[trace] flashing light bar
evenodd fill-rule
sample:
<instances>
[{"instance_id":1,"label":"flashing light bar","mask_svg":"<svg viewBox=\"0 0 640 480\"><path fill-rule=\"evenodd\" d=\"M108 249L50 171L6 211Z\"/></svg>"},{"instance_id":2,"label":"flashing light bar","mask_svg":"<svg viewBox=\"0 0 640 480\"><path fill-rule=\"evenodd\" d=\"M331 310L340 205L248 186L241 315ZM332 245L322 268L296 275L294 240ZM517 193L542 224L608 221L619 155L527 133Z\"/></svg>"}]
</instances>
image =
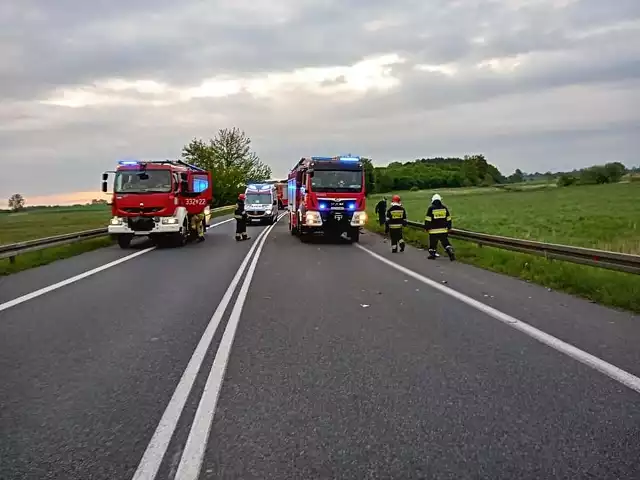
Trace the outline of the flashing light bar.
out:
<instances>
[{"instance_id":1,"label":"flashing light bar","mask_svg":"<svg viewBox=\"0 0 640 480\"><path fill-rule=\"evenodd\" d=\"M139 162L137 161L132 161L122 160L118 162L120 165L127 166L139 165Z\"/></svg>"},{"instance_id":2,"label":"flashing light bar","mask_svg":"<svg viewBox=\"0 0 640 480\"><path fill-rule=\"evenodd\" d=\"M350 154L348 155L333 157L312 157L310 158L314 161L331 161L354 162L358 162L362 159L358 156L353 156Z\"/></svg>"}]
</instances>

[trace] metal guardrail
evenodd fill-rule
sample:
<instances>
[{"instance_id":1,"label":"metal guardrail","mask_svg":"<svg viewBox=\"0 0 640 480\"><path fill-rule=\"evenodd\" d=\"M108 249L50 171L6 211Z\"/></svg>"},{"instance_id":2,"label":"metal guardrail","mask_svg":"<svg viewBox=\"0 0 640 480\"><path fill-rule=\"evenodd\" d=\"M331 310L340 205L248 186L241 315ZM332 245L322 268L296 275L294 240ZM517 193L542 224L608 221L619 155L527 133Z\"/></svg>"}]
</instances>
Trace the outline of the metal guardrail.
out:
<instances>
[{"instance_id":1,"label":"metal guardrail","mask_svg":"<svg viewBox=\"0 0 640 480\"><path fill-rule=\"evenodd\" d=\"M105 226L104 228L95 229L49 237L25 241L12 244L0 245L0 260L8 258L13 264L17 255L49 248L68 245L74 243L108 235L108 230ZM226 206L211 209L211 213L226 210L230 210L234 206Z\"/></svg>"},{"instance_id":2,"label":"metal guardrail","mask_svg":"<svg viewBox=\"0 0 640 480\"><path fill-rule=\"evenodd\" d=\"M636 255L579 247L548 243L487 234L456 229L452 229L450 237L475 243L481 246L488 246L541 256L548 258L613 270L636 274L640 274L640 255ZM409 226L418 229L424 230L424 223L408 221Z\"/></svg>"}]
</instances>

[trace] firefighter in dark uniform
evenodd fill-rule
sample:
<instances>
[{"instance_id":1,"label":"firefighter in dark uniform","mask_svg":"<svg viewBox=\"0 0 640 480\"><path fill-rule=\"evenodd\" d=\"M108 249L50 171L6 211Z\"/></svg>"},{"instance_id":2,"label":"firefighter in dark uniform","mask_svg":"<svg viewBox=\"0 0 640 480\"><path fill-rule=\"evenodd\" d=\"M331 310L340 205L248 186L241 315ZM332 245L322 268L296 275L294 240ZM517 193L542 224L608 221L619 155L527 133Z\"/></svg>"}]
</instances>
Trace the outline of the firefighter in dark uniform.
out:
<instances>
[{"instance_id":1,"label":"firefighter in dark uniform","mask_svg":"<svg viewBox=\"0 0 640 480\"><path fill-rule=\"evenodd\" d=\"M384 225L386 222L386 218L387 204L386 197L383 197L377 204L375 208L375 212L378 216L380 226Z\"/></svg>"},{"instance_id":2,"label":"firefighter in dark uniform","mask_svg":"<svg viewBox=\"0 0 640 480\"><path fill-rule=\"evenodd\" d=\"M237 201L236 208L234 212L234 217L236 221L236 228L235 239L238 241L251 239L247 235L246 229L248 218L245 209L244 202L245 198L245 194L240 194Z\"/></svg>"},{"instance_id":3,"label":"firefighter in dark uniform","mask_svg":"<svg viewBox=\"0 0 640 480\"><path fill-rule=\"evenodd\" d=\"M449 231L452 227L452 217L447 207L442 202L442 197L438 194L434 194L432 198L432 202L427 211L425 218L425 228L429 234L429 259L435 259L438 242L440 242L445 249L451 261L455 261L455 255L454 250L448 239L448 235Z\"/></svg>"},{"instance_id":4,"label":"firefighter in dark uniform","mask_svg":"<svg viewBox=\"0 0 640 480\"><path fill-rule=\"evenodd\" d=\"M405 243L403 237L403 227L407 225L407 217L406 212L401 203L400 197L397 195L392 196L392 202L386 214L386 225L387 225L391 241L392 253L397 253L399 244L401 253L405 250Z\"/></svg>"}]
</instances>

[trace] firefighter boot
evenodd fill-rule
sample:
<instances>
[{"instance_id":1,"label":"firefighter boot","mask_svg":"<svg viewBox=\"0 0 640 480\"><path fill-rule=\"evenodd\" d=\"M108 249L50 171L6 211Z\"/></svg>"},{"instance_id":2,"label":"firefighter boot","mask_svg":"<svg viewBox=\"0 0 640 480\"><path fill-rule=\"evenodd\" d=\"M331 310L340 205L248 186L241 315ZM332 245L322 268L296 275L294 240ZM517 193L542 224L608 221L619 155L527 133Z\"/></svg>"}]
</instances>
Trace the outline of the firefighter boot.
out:
<instances>
[{"instance_id":1,"label":"firefighter boot","mask_svg":"<svg viewBox=\"0 0 640 480\"><path fill-rule=\"evenodd\" d=\"M455 258L455 253L453 247L450 245L446 247L446 251L449 257L450 261L455 261L456 257Z\"/></svg>"},{"instance_id":2,"label":"firefighter boot","mask_svg":"<svg viewBox=\"0 0 640 480\"><path fill-rule=\"evenodd\" d=\"M236 233L235 235L235 239L236 241L240 241L242 238L241 239L241 235L240 233Z\"/></svg>"},{"instance_id":3,"label":"firefighter boot","mask_svg":"<svg viewBox=\"0 0 640 480\"><path fill-rule=\"evenodd\" d=\"M430 249L428 250L429 254L428 259L436 259L436 250L434 249Z\"/></svg>"},{"instance_id":4,"label":"firefighter boot","mask_svg":"<svg viewBox=\"0 0 640 480\"><path fill-rule=\"evenodd\" d=\"M399 243L400 252L404 252L405 248L405 243L403 239L401 239L400 238Z\"/></svg>"},{"instance_id":5,"label":"firefighter boot","mask_svg":"<svg viewBox=\"0 0 640 480\"><path fill-rule=\"evenodd\" d=\"M246 232L243 232L242 235L242 240L248 240L252 237L248 237Z\"/></svg>"}]
</instances>

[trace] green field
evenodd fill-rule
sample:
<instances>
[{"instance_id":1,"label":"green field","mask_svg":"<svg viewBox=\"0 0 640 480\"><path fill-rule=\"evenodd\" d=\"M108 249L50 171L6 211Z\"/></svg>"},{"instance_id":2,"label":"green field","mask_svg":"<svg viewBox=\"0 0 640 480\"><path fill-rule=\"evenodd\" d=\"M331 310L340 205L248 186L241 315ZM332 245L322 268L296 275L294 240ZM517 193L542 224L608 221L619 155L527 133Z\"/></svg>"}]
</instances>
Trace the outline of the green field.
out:
<instances>
[{"instance_id":1,"label":"green field","mask_svg":"<svg viewBox=\"0 0 640 480\"><path fill-rule=\"evenodd\" d=\"M6 213L0 214L0 245L24 241L103 227L107 227L111 213L111 207L103 205L78 207L55 207L29 210L17 213Z\"/></svg>"},{"instance_id":2,"label":"green field","mask_svg":"<svg viewBox=\"0 0 640 480\"><path fill-rule=\"evenodd\" d=\"M452 213L454 228L505 236L630 253L640 254L640 183L625 183L608 185L580 186L561 188L543 185L508 186L509 192L499 188L480 188L437 190ZM640 312L640 276L615 272L486 247L479 247L472 243L454 240L459 260L498 272L520 277L546 286L582 296L601 303ZM422 221L433 191L399 192L410 220ZM374 215L374 208L381 195L373 195L367 200L369 215L368 229L381 231ZM409 241L422 247L426 246L427 236L424 232L408 228L405 235ZM385 195L390 202L392 193Z\"/></svg>"}]
</instances>

